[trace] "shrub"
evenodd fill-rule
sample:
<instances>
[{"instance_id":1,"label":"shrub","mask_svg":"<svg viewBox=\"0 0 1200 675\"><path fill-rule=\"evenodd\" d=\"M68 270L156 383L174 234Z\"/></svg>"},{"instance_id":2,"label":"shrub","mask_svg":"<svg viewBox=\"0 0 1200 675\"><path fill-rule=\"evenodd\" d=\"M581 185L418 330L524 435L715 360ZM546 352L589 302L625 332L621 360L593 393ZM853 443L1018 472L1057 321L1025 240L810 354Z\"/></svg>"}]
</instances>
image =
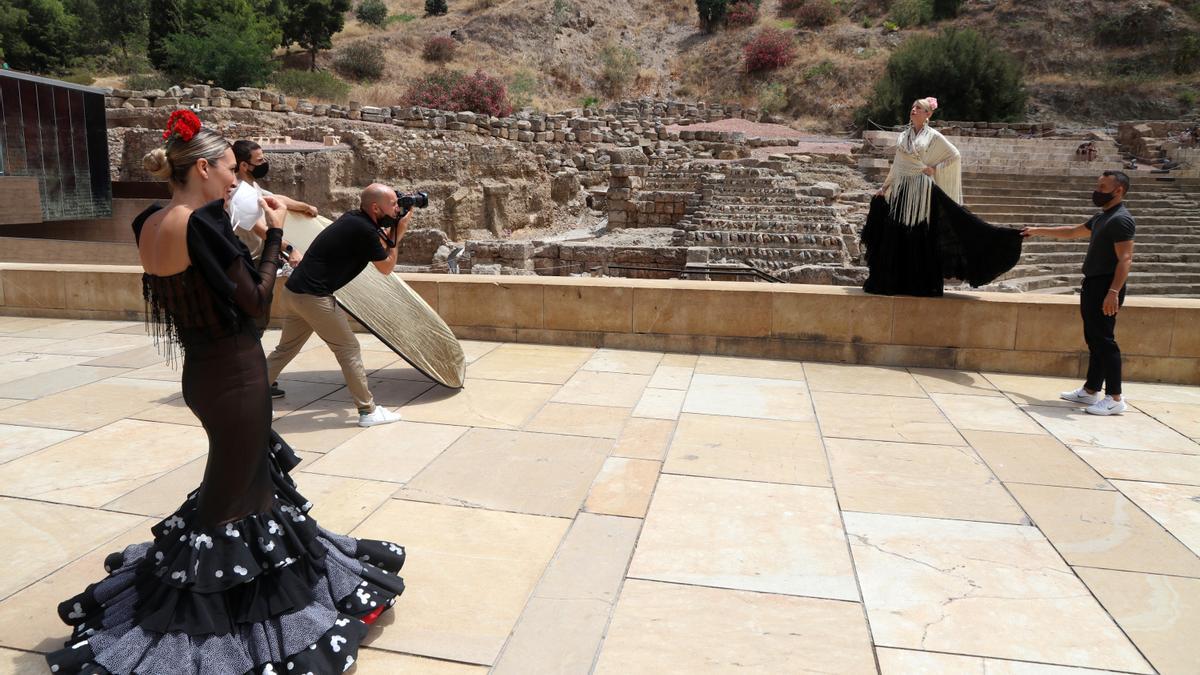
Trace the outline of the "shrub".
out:
<instances>
[{"instance_id":1,"label":"shrub","mask_svg":"<svg viewBox=\"0 0 1200 675\"><path fill-rule=\"evenodd\" d=\"M96 79L92 73L88 69L77 67L60 77L63 81L75 84L86 86L91 85Z\"/></svg>"},{"instance_id":2,"label":"shrub","mask_svg":"<svg viewBox=\"0 0 1200 675\"><path fill-rule=\"evenodd\" d=\"M128 76L125 80L125 87L132 90L139 91L158 89L164 90L174 85L172 79L163 74L156 71L149 71L149 72L133 74Z\"/></svg>"},{"instance_id":3,"label":"shrub","mask_svg":"<svg viewBox=\"0 0 1200 675\"><path fill-rule=\"evenodd\" d=\"M350 85L327 71L289 70L278 71L274 76L273 80L274 86L282 93L300 98L309 98L333 101L343 101L347 99L350 91Z\"/></svg>"},{"instance_id":4,"label":"shrub","mask_svg":"<svg viewBox=\"0 0 1200 675\"><path fill-rule=\"evenodd\" d=\"M728 10L729 0L696 0L696 4L701 28L706 32L711 33L715 32L719 26L723 23Z\"/></svg>"},{"instance_id":5,"label":"shrub","mask_svg":"<svg viewBox=\"0 0 1200 675\"><path fill-rule=\"evenodd\" d=\"M937 35L915 37L906 41L892 54L865 107L859 113L858 122L865 125L867 118L879 124L896 124L905 122L912 101L930 95L936 96L941 104L937 115L944 119L986 121L1010 121L1018 119L1024 112L1027 95L1023 85L1021 69L1017 61L999 48L996 44L972 30L948 29Z\"/></svg>"},{"instance_id":6,"label":"shrub","mask_svg":"<svg viewBox=\"0 0 1200 675\"><path fill-rule=\"evenodd\" d=\"M740 28L751 26L758 21L758 8L753 2L746 0L739 0L730 7L727 13L726 23L729 27Z\"/></svg>"},{"instance_id":7,"label":"shrub","mask_svg":"<svg viewBox=\"0 0 1200 675\"><path fill-rule=\"evenodd\" d=\"M1187 35L1178 41L1171 54L1171 61L1172 69L1176 74L1185 75L1192 73L1200 69L1200 38L1196 35Z\"/></svg>"},{"instance_id":8,"label":"shrub","mask_svg":"<svg viewBox=\"0 0 1200 675\"><path fill-rule=\"evenodd\" d=\"M582 108L594 108L599 107L600 101L597 97L593 96L589 96L582 98L580 104Z\"/></svg>"},{"instance_id":9,"label":"shrub","mask_svg":"<svg viewBox=\"0 0 1200 675\"><path fill-rule=\"evenodd\" d=\"M822 60L822 61L807 68L804 72L803 77L806 82L813 82L831 77L836 71L835 65L830 60Z\"/></svg>"},{"instance_id":10,"label":"shrub","mask_svg":"<svg viewBox=\"0 0 1200 675\"><path fill-rule=\"evenodd\" d=\"M1160 39L1165 34L1169 33L1171 26L1170 9L1147 3L1137 3L1124 14L1109 16L1098 21L1096 25L1096 42L1102 46L1142 46Z\"/></svg>"},{"instance_id":11,"label":"shrub","mask_svg":"<svg viewBox=\"0 0 1200 675\"><path fill-rule=\"evenodd\" d=\"M532 106L533 96L537 89L538 83L536 75L528 70L519 70L510 76L507 90L509 101L514 109L524 109Z\"/></svg>"},{"instance_id":12,"label":"shrub","mask_svg":"<svg viewBox=\"0 0 1200 675\"><path fill-rule=\"evenodd\" d=\"M383 0L362 0L354 12L359 22L376 27L380 28L386 25L388 17L388 9Z\"/></svg>"},{"instance_id":13,"label":"shrub","mask_svg":"<svg viewBox=\"0 0 1200 675\"><path fill-rule=\"evenodd\" d=\"M506 85L499 79L477 70L474 74L464 77L451 93L457 110L471 111L498 117L504 117L512 114L512 108L507 99Z\"/></svg>"},{"instance_id":14,"label":"shrub","mask_svg":"<svg viewBox=\"0 0 1200 675\"><path fill-rule=\"evenodd\" d=\"M564 24L569 18L570 13L574 11L574 8L568 0L555 0L552 6L552 10L555 24L560 25Z\"/></svg>"},{"instance_id":15,"label":"shrub","mask_svg":"<svg viewBox=\"0 0 1200 675\"><path fill-rule=\"evenodd\" d=\"M448 36L435 36L428 39L425 43L422 50L422 58L427 61L434 63L446 63L453 60L456 54L458 47L458 43L452 38Z\"/></svg>"},{"instance_id":16,"label":"shrub","mask_svg":"<svg viewBox=\"0 0 1200 675\"><path fill-rule=\"evenodd\" d=\"M384 56L382 46L373 42L365 41L359 41L345 46L336 54L333 63L334 69L347 78L362 81L373 81L381 78L384 70Z\"/></svg>"},{"instance_id":17,"label":"shrub","mask_svg":"<svg viewBox=\"0 0 1200 675\"><path fill-rule=\"evenodd\" d=\"M427 16L431 16L444 15L448 13L448 6L446 0L425 0L425 11Z\"/></svg>"},{"instance_id":18,"label":"shrub","mask_svg":"<svg viewBox=\"0 0 1200 675\"><path fill-rule=\"evenodd\" d=\"M961 6L964 0L933 0L932 4L933 16L934 20L939 20L957 17Z\"/></svg>"},{"instance_id":19,"label":"shrub","mask_svg":"<svg viewBox=\"0 0 1200 675\"><path fill-rule=\"evenodd\" d=\"M501 117L511 114L512 110L507 98L506 88L503 82L480 71L468 76L461 72L450 70L439 71L414 80L403 96L404 104L457 112L468 111Z\"/></svg>"},{"instance_id":20,"label":"shrub","mask_svg":"<svg viewBox=\"0 0 1200 675\"><path fill-rule=\"evenodd\" d=\"M760 92L758 96L758 107L764 113L771 115L777 114L786 109L788 102L787 89L782 83L771 83L764 87Z\"/></svg>"},{"instance_id":21,"label":"shrub","mask_svg":"<svg viewBox=\"0 0 1200 675\"><path fill-rule=\"evenodd\" d=\"M804 28L814 29L830 25L840 17L840 12L831 0L809 0L799 3L791 3L797 6L787 11L795 20L797 25Z\"/></svg>"},{"instance_id":22,"label":"shrub","mask_svg":"<svg viewBox=\"0 0 1200 675\"><path fill-rule=\"evenodd\" d=\"M933 0L897 0L892 4L891 11L892 21L901 28L906 28L931 23L934 17Z\"/></svg>"},{"instance_id":23,"label":"shrub","mask_svg":"<svg viewBox=\"0 0 1200 675\"><path fill-rule=\"evenodd\" d=\"M795 48L791 36L773 28L764 28L743 47L743 66L746 73L755 73L773 70L789 65L795 56Z\"/></svg>"},{"instance_id":24,"label":"shrub","mask_svg":"<svg viewBox=\"0 0 1200 675\"><path fill-rule=\"evenodd\" d=\"M628 89L631 83L636 80L639 63L638 55L630 48L610 43L602 49L600 54L601 70L598 82L604 93L613 98L617 98Z\"/></svg>"}]
</instances>

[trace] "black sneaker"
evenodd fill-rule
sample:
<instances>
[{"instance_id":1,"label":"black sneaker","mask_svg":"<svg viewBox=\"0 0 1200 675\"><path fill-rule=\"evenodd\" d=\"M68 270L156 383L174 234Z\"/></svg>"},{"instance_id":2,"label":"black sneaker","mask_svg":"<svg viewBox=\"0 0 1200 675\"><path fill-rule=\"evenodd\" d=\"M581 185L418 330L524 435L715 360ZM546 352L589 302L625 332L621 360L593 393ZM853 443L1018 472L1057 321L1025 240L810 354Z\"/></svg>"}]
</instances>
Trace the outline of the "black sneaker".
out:
<instances>
[{"instance_id":1,"label":"black sneaker","mask_svg":"<svg viewBox=\"0 0 1200 675\"><path fill-rule=\"evenodd\" d=\"M285 397L285 391L279 388L277 382L270 384L270 395L272 399L277 399Z\"/></svg>"}]
</instances>

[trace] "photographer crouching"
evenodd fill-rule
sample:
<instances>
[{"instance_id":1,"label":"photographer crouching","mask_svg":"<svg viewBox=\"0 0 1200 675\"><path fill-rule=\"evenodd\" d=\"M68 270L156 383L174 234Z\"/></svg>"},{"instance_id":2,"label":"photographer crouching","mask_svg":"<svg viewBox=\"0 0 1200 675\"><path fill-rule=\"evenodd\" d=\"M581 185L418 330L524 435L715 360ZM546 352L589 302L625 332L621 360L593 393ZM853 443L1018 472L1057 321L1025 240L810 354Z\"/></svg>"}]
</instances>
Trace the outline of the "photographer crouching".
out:
<instances>
[{"instance_id":1,"label":"photographer crouching","mask_svg":"<svg viewBox=\"0 0 1200 675\"><path fill-rule=\"evenodd\" d=\"M424 206L425 195L406 197L402 208L400 194L388 186L373 183L361 192L359 209L347 212L327 227L315 238L282 290L292 313L283 320L281 341L268 358L268 374L273 396L283 396L276 383L277 376L299 352L313 332L326 342L338 361L347 385L359 412L359 426L367 427L400 421L400 415L375 404L369 390L359 343L350 327L347 315L337 304L333 294L357 276L370 262L383 275L391 274L397 262L397 243L404 234L412 215L411 206Z\"/></svg>"}]
</instances>

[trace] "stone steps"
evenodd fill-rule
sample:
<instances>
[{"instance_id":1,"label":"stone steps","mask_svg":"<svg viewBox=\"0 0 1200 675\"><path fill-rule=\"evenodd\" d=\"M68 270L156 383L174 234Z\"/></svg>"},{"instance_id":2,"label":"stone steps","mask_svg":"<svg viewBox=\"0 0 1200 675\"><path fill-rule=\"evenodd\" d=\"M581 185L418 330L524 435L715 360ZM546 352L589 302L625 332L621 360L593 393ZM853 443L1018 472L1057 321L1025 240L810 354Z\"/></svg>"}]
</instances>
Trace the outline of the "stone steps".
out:
<instances>
[{"instance_id":1,"label":"stone steps","mask_svg":"<svg viewBox=\"0 0 1200 675\"><path fill-rule=\"evenodd\" d=\"M1076 252L1081 262L1087 247L1087 240L1064 241L1060 240L1034 239L1036 240L1026 240L1022 251L1031 252ZM1180 246L1173 242L1145 242L1139 237L1135 247L1135 264L1140 255L1144 253L1173 253L1180 251ZM1196 251L1196 245L1186 247L1190 251Z\"/></svg>"},{"instance_id":2,"label":"stone steps","mask_svg":"<svg viewBox=\"0 0 1200 675\"><path fill-rule=\"evenodd\" d=\"M974 212L993 211L1011 211L1015 209L1045 213L1062 213L1076 215L1092 215L1099 211L1089 203L1078 199L1056 198L1040 198L1022 199L1015 197L1001 197L981 195L968 201L966 206ZM1171 200L1165 199L1157 200L1127 201L1126 206L1135 216L1146 215L1163 215L1200 216L1200 205L1188 200Z\"/></svg>"},{"instance_id":3,"label":"stone steps","mask_svg":"<svg viewBox=\"0 0 1200 675\"><path fill-rule=\"evenodd\" d=\"M710 262L719 262L723 260L742 261L752 261L753 265L761 269L776 270L809 264L840 265L846 255L843 250L823 249L755 247L709 247Z\"/></svg>"},{"instance_id":4,"label":"stone steps","mask_svg":"<svg viewBox=\"0 0 1200 675\"><path fill-rule=\"evenodd\" d=\"M843 249L843 243L840 236L808 232L716 231L689 231L686 236L686 242L688 246L724 247L746 245L758 248Z\"/></svg>"},{"instance_id":5,"label":"stone steps","mask_svg":"<svg viewBox=\"0 0 1200 675\"><path fill-rule=\"evenodd\" d=\"M999 225L1073 225L1085 222L1091 216L1083 214L1046 214L1034 212L1030 213L992 213L986 215L972 208L970 210L991 223ZM1161 232L1174 228L1182 231L1195 230L1200 226L1200 220L1194 217L1166 216L1144 216L1135 214L1136 225L1139 239L1143 232Z\"/></svg>"},{"instance_id":6,"label":"stone steps","mask_svg":"<svg viewBox=\"0 0 1200 675\"><path fill-rule=\"evenodd\" d=\"M1028 277L1021 280L1022 288L1027 292L1070 295L1077 294L1082 277L1077 273L1073 275L1053 275ZM1131 273L1127 294L1139 296L1153 295L1192 296L1197 294L1197 283L1157 282L1143 281L1135 273Z\"/></svg>"},{"instance_id":7,"label":"stone steps","mask_svg":"<svg viewBox=\"0 0 1200 675\"><path fill-rule=\"evenodd\" d=\"M1156 282L1178 282L1191 281L1200 284L1200 274L1195 263L1184 262L1162 263L1137 261L1132 274L1138 274L1140 279ZM1046 275L1081 275L1081 261L1074 261L1050 264L1030 264L1023 261L1001 278L1007 279Z\"/></svg>"},{"instance_id":8,"label":"stone steps","mask_svg":"<svg viewBox=\"0 0 1200 675\"><path fill-rule=\"evenodd\" d=\"M1148 252L1135 247L1135 264L1140 268L1143 264L1160 263L1183 263L1194 265L1200 263L1200 246L1190 250L1178 250L1178 247L1170 247L1175 250L1159 252ZM1079 251L1048 251L1032 250L1028 245L1023 248L1020 264L1079 264L1082 260Z\"/></svg>"},{"instance_id":9,"label":"stone steps","mask_svg":"<svg viewBox=\"0 0 1200 675\"><path fill-rule=\"evenodd\" d=\"M797 233L816 232L839 233L841 229L840 224L835 221L820 222L809 220L773 220L743 221L702 217L692 218L679 224L685 229L700 231L710 231L733 232L739 231L752 232Z\"/></svg>"}]
</instances>

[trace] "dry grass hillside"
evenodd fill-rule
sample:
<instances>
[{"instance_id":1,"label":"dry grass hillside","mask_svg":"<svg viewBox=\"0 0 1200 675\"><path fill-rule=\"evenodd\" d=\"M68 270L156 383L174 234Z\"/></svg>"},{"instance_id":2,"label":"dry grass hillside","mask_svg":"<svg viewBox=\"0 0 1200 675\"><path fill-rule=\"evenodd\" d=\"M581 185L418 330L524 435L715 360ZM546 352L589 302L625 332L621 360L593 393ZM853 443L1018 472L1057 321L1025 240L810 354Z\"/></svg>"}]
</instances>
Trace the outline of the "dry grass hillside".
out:
<instances>
[{"instance_id":1,"label":"dry grass hillside","mask_svg":"<svg viewBox=\"0 0 1200 675\"><path fill-rule=\"evenodd\" d=\"M730 102L776 110L799 126L834 131L849 128L854 110L865 102L891 51L908 38L950 26L973 27L997 40L1024 64L1030 96L1030 119L1085 124L1132 118L1174 118L1196 114L1200 80L1200 0L966 0L957 18L917 28L894 30L888 24L892 0L837 0L840 17L824 29L804 30L779 15L779 0L763 0L756 25L706 34L698 28L694 0L450 0L447 16L424 17L424 0L386 0L394 20L381 30L348 19L346 29L335 38L335 51L321 56L322 67L329 67L338 49L360 39L384 44L388 75L380 82L355 84L351 98L381 104L400 104L408 80L439 67L421 60L425 40L456 31L463 45L449 67L469 71L477 68L506 79L516 102L549 111L577 107L586 99L606 100L647 95ZM767 75L747 76L741 71L742 46L763 27L779 28L794 36L798 54L792 65Z\"/></svg>"}]
</instances>

